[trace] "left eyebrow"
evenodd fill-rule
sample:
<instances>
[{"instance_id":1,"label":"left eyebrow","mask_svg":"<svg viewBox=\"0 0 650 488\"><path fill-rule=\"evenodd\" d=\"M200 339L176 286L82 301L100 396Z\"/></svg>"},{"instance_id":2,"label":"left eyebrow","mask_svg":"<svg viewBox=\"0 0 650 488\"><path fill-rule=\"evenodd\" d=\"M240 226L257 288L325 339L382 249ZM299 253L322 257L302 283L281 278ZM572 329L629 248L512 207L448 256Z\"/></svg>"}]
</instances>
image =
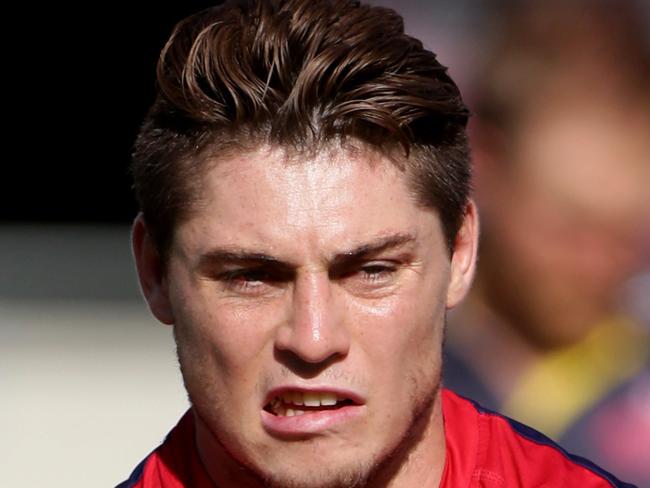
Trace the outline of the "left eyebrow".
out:
<instances>
[{"instance_id":1,"label":"left eyebrow","mask_svg":"<svg viewBox=\"0 0 650 488\"><path fill-rule=\"evenodd\" d=\"M384 251L399 248L416 241L414 234L404 233L400 233L382 237L369 243L364 244L345 252L336 254L329 265L332 270L339 270L344 269L348 266L376 255Z\"/></svg>"}]
</instances>

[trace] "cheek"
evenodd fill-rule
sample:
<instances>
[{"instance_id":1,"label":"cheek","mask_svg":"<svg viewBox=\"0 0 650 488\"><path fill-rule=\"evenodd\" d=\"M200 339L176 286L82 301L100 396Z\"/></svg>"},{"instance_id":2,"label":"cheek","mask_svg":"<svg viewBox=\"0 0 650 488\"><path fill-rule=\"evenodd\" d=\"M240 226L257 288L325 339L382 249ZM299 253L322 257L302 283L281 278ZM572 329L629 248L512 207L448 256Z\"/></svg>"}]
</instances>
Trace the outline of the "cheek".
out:
<instances>
[{"instance_id":1,"label":"cheek","mask_svg":"<svg viewBox=\"0 0 650 488\"><path fill-rule=\"evenodd\" d=\"M264 357L265 349L270 349L270 328L268 324L268 317L273 315L263 307L249 307L235 306L217 298L215 293L206 288L195 288L177 295L178 299L174 301L176 321L175 329L180 355L186 367L191 365L201 370L202 374L218 378L224 383L232 381L247 381L246 376L254 372L256 364Z\"/></svg>"},{"instance_id":2,"label":"cheek","mask_svg":"<svg viewBox=\"0 0 650 488\"><path fill-rule=\"evenodd\" d=\"M444 322L445 304L444 295L437 289L426 296L417 296L408 292L383 300L379 303L355 303L352 308L353 312L357 316L354 327L359 347L380 366L375 365L379 371L403 371L405 366L422 367L428 368L440 362L439 358L442 340L442 333Z\"/></svg>"},{"instance_id":3,"label":"cheek","mask_svg":"<svg viewBox=\"0 0 650 488\"><path fill-rule=\"evenodd\" d=\"M357 313L363 314L363 320L358 321L357 342L365 357L363 368L373 392L369 406L374 419L381 425L381 435L392 438L403 436L414 416L424 408L440 383L442 334L444 319L444 301L440 297L425 303L421 300L405 300L403 295L370 310L361 305L357 305Z\"/></svg>"}]
</instances>

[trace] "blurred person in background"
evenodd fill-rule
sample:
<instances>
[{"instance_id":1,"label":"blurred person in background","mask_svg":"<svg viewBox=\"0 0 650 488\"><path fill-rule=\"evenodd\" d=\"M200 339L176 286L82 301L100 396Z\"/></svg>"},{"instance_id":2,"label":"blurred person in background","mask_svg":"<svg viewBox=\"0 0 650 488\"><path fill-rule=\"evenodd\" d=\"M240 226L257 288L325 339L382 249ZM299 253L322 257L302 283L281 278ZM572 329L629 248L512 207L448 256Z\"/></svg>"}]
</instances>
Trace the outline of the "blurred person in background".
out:
<instances>
[{"instance_id":1,"label":"blurred person in background","mask_svg":"<svg viewBox=\"0 0 650 488\"><path fill-rule=\"evenodd\" d=\"M631 277L648 267L650 219L650 64L641 26L630 4L617 2L544 2L519 2L503 12L502 27L473 94L476 117L472 131L476 177L476 197L482 218L482 236L477 279L471 296L450 319L446 341L445 385L542 431L566 447L643 486L650 486L647 451L650 444L650 391L648 318L638 317L623 305L622 290Z\"/></svg>"}]
</instances>

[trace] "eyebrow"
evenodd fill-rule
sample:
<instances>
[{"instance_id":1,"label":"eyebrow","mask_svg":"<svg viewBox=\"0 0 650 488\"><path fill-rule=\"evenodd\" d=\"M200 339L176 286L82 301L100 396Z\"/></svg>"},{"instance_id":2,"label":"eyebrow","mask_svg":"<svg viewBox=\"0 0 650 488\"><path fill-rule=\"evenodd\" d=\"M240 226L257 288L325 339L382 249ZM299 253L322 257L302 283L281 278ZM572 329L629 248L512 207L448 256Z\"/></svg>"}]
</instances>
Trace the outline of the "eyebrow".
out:
<instances>
[{"instance_id":1,"label":"eyebrow","mask_svg":"<svg viewBox=\"0 0 650 488\"><path fill-rule=\"evenodd\" d=\"M400 233L378 238L373 241L350 250L335 255L330 264L331 270L341 270L360 261L364 260L388 250L399 248L407 244L415 242L415 235L406 233Z\"/></svg>"},{"instance_id":2,"label":"eyebrow","mask_svg":"<svg viewBox=\"0 0 650 488\"><path fill-rule=\"evenodd\" d=\"M359 246L353 249L336 255L332 261L332 265L336 266L347 263L366 259L370 256L375 255L387 250L400 247L415 241L415 236L407 233L400 233L378 238L371 242Z\"/></svg>"},{"instance_id":3,"label":"eyebrow","mask_svg":"<svg viewBox=\"0 0 650 488\"><path fill-rule=\"evenodd\" d=\"M281 260L268 254L235 248L218 248L210 251L201 256L197 268L204 268L217 265L232 264L247 264L266 265L288 270L296 267L296 265ZM329 267L333 269L339 269L390 249L398 248L415 241L415 235L408 233L399 233L382 237L349 250L338 253L329 261Z\"/></svg>"},{"instance_id":4,"label":"eyebrow","mask_svg":"<svg viewBox=\"0 0 650 488\"><path fill-rule=\"evenodd\" d=\"M202 268L219 264L246 264L254 263L262 265L263 264L284 267L289 265L272 256L262 253L252 252L242 249L214 249L201 256L197 267Z\"/></svg>"}]
</instances>

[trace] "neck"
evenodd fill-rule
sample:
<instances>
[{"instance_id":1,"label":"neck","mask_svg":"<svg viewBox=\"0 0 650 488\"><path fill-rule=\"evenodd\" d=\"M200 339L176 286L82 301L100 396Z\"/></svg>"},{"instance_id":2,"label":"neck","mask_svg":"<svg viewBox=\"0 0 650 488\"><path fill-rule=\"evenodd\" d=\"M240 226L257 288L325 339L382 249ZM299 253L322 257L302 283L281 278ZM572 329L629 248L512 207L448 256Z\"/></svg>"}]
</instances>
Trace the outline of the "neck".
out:
<instances>
[{"instance_id":1,"label":"neck","mask_svg":"<svg viewBox=\"0 0 650 488\"><path fill-rule=\"evenodd\" d=\"M193 409L195 426L195 440L199 458L206 473L214 486L220 488L242 487L257 488L263 488L264 484L252 471L236 460L234 456L211 432L207 425Z\"/></svg>"},{"instance_id":2,"label":"neck","mask_svg":"<svg viewBox=\"0 0 650 488\"><path fill-rule=\"evenodd\" d=\"M444 470L446 458L446 448L444 426L442 411L442 402L441 389L437 388L434 399L415 420L409 432L393 455L389 456L385 466L381 467L367 485L372 487L401 488L417 487L426 488L437 488L440 484Z\"/></svg>"}]
</instances>

